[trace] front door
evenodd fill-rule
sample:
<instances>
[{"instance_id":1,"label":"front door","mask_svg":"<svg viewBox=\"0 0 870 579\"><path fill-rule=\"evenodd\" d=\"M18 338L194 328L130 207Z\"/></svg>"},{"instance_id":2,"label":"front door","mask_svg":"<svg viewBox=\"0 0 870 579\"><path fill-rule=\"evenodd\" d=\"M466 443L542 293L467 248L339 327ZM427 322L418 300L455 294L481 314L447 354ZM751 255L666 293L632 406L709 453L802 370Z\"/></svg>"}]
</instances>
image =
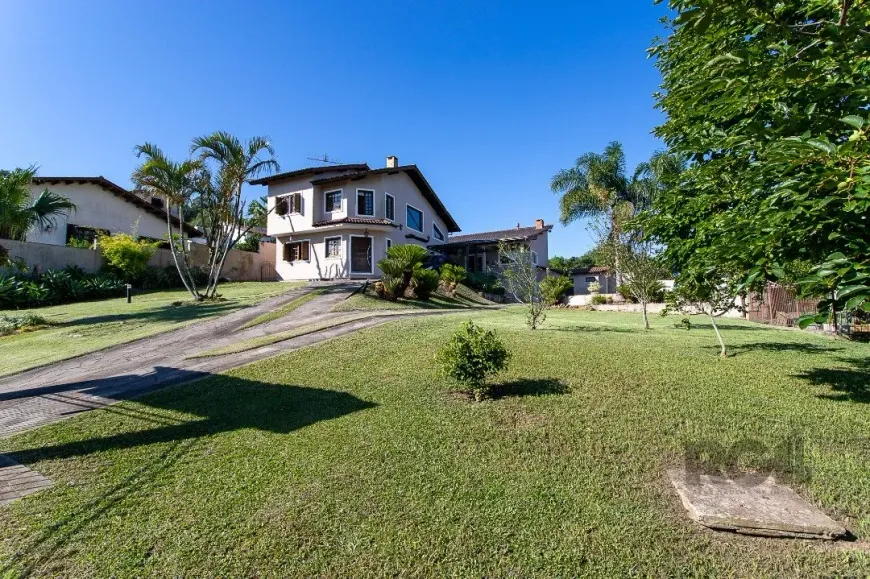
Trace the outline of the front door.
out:
<instances>
[{"instance_id":1,"label":"front door","mask_svg":"<svg viewBox=\"0 0 870 579\"><path fill-rule=\"evenodd\" d=\"M369 274L373 273L372 262L372 237L351 237L350 241L351 249L351 274L361 274L359 273Z\"/></svg>"}]
</instances>

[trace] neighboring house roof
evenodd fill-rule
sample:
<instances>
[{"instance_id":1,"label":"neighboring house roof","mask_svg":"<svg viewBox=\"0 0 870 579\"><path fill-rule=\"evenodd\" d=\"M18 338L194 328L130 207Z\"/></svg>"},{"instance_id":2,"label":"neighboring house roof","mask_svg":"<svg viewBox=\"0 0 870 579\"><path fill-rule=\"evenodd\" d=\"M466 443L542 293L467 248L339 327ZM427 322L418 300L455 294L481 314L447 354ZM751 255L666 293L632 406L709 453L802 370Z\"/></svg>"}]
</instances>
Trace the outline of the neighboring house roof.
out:
<instances>
[{"instance_id":1,"label":"neighboring house roof","mask_svg":"<svg viewBox=\"0 0 870 579\"><path fill-rule=\"evenodd\" d=\"M403 172L407 174L436 212L442 219L450 233L462 231L416 165L403 165L372 170L368 168L354 172L340 175L321 178L312 180L311 183L316 185L346 180L359 180L371 175L388 174Z\"/></svg>"},{"instance_id":2,"label":"neighboring house roof","mask_svg":"<svg viewBox=\"0 0 870 579\"><path fill-rule=\"evenodd\" d=\"M347 164L311 167L291 171L277 174L259 179L251 180L249 183L253 185L266 185L276 181L309 175L318 175L326 172L341 171L365 171L370 168L365 162L361 164Z\"/></svg>"},{"instance_id":3,"label":"neighboring house roof","mask_svg":"<svg viewBox=\"0 0 870 579\"><path fill-rule=\"evenodd\" d=\"M387 225L395 227L399 225L392 221L386 219L370 218L347 217L333 220L320 221L313 223L313 227L322 227L346 223L353 224Z\"/></svg>"},{"instance_id":4,"label":"neighboring house roof","mask_svg":"<svg viewBox=\"0 0 870 579\"><path fill-rule=\"evenodd\" d=\"M118 197L163 220L167 219L167 212L163 209L153 205L132 192L127 190L102 176L92 177L55 177L39 176L33 178L32 182L37 185L56 184L60 183L67 184L92 184L100 187ZM188 224L185 224L185 230L191 235L200 235L203 233ZM177 217L171 216L177 226L179 222Z\"/></svg>"},{"instance_id":5,"label":"neighboring house roof","mask_svg":"<svg viewBox=\"0 0 870 579\"><path fill-rule=\"evenodd\" d=\"M515 228L495 231L450 236L444 244L440 244L436 247L446 249L468 245L479 245L495 243L502 241L525 241L537 238L542 233L551 232L553 225L544 225L541 229L535 226Z\"/></svg>"},{"instance_id":6,"label":"neighboring house roof","mask_svg":"<svg viewBox=\"0 0 870 579\"><path fill-rule=\"evenodd\" d=\"M575 269L570 272L570 275L594 274L603 273L609 273L609 268L605 266L590 266L592 267L579 268Z\"/></svg>"}]
</instances>

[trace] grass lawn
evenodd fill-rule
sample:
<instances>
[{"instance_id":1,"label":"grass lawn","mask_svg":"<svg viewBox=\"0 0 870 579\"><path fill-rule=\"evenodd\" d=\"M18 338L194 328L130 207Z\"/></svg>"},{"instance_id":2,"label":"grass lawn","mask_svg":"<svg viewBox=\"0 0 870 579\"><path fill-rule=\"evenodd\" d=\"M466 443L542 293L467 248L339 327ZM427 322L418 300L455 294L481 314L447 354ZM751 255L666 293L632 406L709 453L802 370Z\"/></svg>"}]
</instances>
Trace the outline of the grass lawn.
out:
<instances>
[{"instance_id":1,"label":"grass lawn","mask_svg":"<svg viewBox=\"0 0 870 579\"><path fill-rule=\"evenodd\" d=\"M866 540L870 533L870 373L867 346L723 319L723 333L735 356L719 360L713 331L699 317L692 331L672 327L677 318L654 318L651 332L641 331L639 315L552 310L543 329L526 330L521 308L467 313L484 327L496 329L513 353L510 369L498 378L500 397L479 404L467 401L439 376L432 354L466 317L412 319L389 323L265 361L4 440L1 447L56 482L55 486L0 509L0 565L14 573L74 576L543 576L866 576L870 571ZM801 434L809 476L794 482L795 488L853 531L860 542L835 544L752 538L704 530L687 519L665 476L666 468L681 464L684 445L704 439L727 448L746 437L772 449L793 433ZM763 458L743 455L748 466Z\"/></svg>"},{"instance_id":2,"label":"grass lawn","mask_svg":"<svg viewBox=\"0 0 870 579\"><path fill-rule=\"evenodd\" d=\"M243 325L240 329L245 329L266 323L282 317L297 309L303 305L311 301L324 293L324 289L315 289L295 299L281 307L261 315Z\"/></svg>"},{"instance_id":3,"label":"grass lawn","mask_svg":"<svg viewBox=\"0 0 870 579\"><path fill-rule=\"evenodd\" d=\"M299 285L282 282L237 282L221 284L218 292L228 301L195 304L185 290L165 290L134 296L131 304L127 304L125 298L83 302L26 310L0 311L6 313L34 312L55 325L48 328L0 337L0 376L5 375L175 329L192 322L232 312L269 297L283 293ZM174 306L179 300L184 304Z\"/></svg>"},{"instance_id":4,"label":"grass lawn","mask_svg":"<svg viewBox=\"0 0 870 579\"><path fill-rule=\"evenodd\" d=\"M460 285L452 298L446 295L439 290L431 296L429 300L418 300L401 298L395 301L386 300L379 297L374 291L372 284L368 284L365 290L357 293L333 307L333 311L386 310L411 309L458 309L493 305L493 303L481 297L473 291L465 286Z\"/></svg>"}]
</instances>

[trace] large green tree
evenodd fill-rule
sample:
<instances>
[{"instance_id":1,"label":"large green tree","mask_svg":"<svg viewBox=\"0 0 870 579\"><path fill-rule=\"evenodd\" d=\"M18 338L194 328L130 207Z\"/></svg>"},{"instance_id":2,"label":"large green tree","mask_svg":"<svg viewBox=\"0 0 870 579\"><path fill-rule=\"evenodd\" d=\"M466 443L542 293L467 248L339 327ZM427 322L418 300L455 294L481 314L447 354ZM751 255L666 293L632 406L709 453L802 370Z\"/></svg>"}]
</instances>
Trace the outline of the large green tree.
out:
<instances>
[{"instance_id":1,"label":"large green tree","mask_svg":"<svg viewBox=\"0 0 870 579\"><path fill-rule=\"evenodd\" d=\"M56 218L76 210L76 206L67 198L46 189L34 198L31 193L30 187L36 174L36 167L18 168L11 171L0 170L0 231L11 238L23 240L27 232L36 227L45 228L55 224Z\"/></svg>"},{"instance_id":2,"label":"large green tree","mask_svg":"<svg viewBox=\"0 0 870 579\"><path fill-rule=\"evenodd\" d=\"M867 113L870 99L870 6L866 0L669 0L675 18L667 20L668 37L656 41L650 50L663 77L662 90L656 94L658 106L668 117L656 132L673 152L690 160L679 180L659 194L642 226L666 246L665 257L678 275L711 279L711 270L742 278L744 291L766 279L781 279L792 263L817 263L817 280L804 286L814 293L833 289L834 299L821 303L823 309L839 306L856 308L865 303L868 256L867 234L868 196Z\"/></svg>"}]
</instances>

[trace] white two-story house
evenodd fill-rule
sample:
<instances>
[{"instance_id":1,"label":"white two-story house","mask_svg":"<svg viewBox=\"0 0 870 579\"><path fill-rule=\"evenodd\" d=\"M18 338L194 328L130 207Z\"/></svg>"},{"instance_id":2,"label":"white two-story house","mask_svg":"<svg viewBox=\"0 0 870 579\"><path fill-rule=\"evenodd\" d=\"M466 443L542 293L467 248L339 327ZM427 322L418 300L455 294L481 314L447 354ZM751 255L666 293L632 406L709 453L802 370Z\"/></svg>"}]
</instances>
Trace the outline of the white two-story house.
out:
<instances>
[{"instance_id":1,"label":"white two-story house","mask_svg":"<svg viewBox=\"0 0 870 579\"><path fill-rule=\"evenodd\" d=\"M461 230L416 165L399 165L397 157L387 157L386 168L372 169L366 164L352 164L306 168L255 180L250 183L268 186L268 207L267 234L276 239L276 272L282 280L320 280L354 278L373 278L381 276L376 264L392 245L415 244L426 247L445 243L449 234Z\"/></svg>"}]
</instances>

